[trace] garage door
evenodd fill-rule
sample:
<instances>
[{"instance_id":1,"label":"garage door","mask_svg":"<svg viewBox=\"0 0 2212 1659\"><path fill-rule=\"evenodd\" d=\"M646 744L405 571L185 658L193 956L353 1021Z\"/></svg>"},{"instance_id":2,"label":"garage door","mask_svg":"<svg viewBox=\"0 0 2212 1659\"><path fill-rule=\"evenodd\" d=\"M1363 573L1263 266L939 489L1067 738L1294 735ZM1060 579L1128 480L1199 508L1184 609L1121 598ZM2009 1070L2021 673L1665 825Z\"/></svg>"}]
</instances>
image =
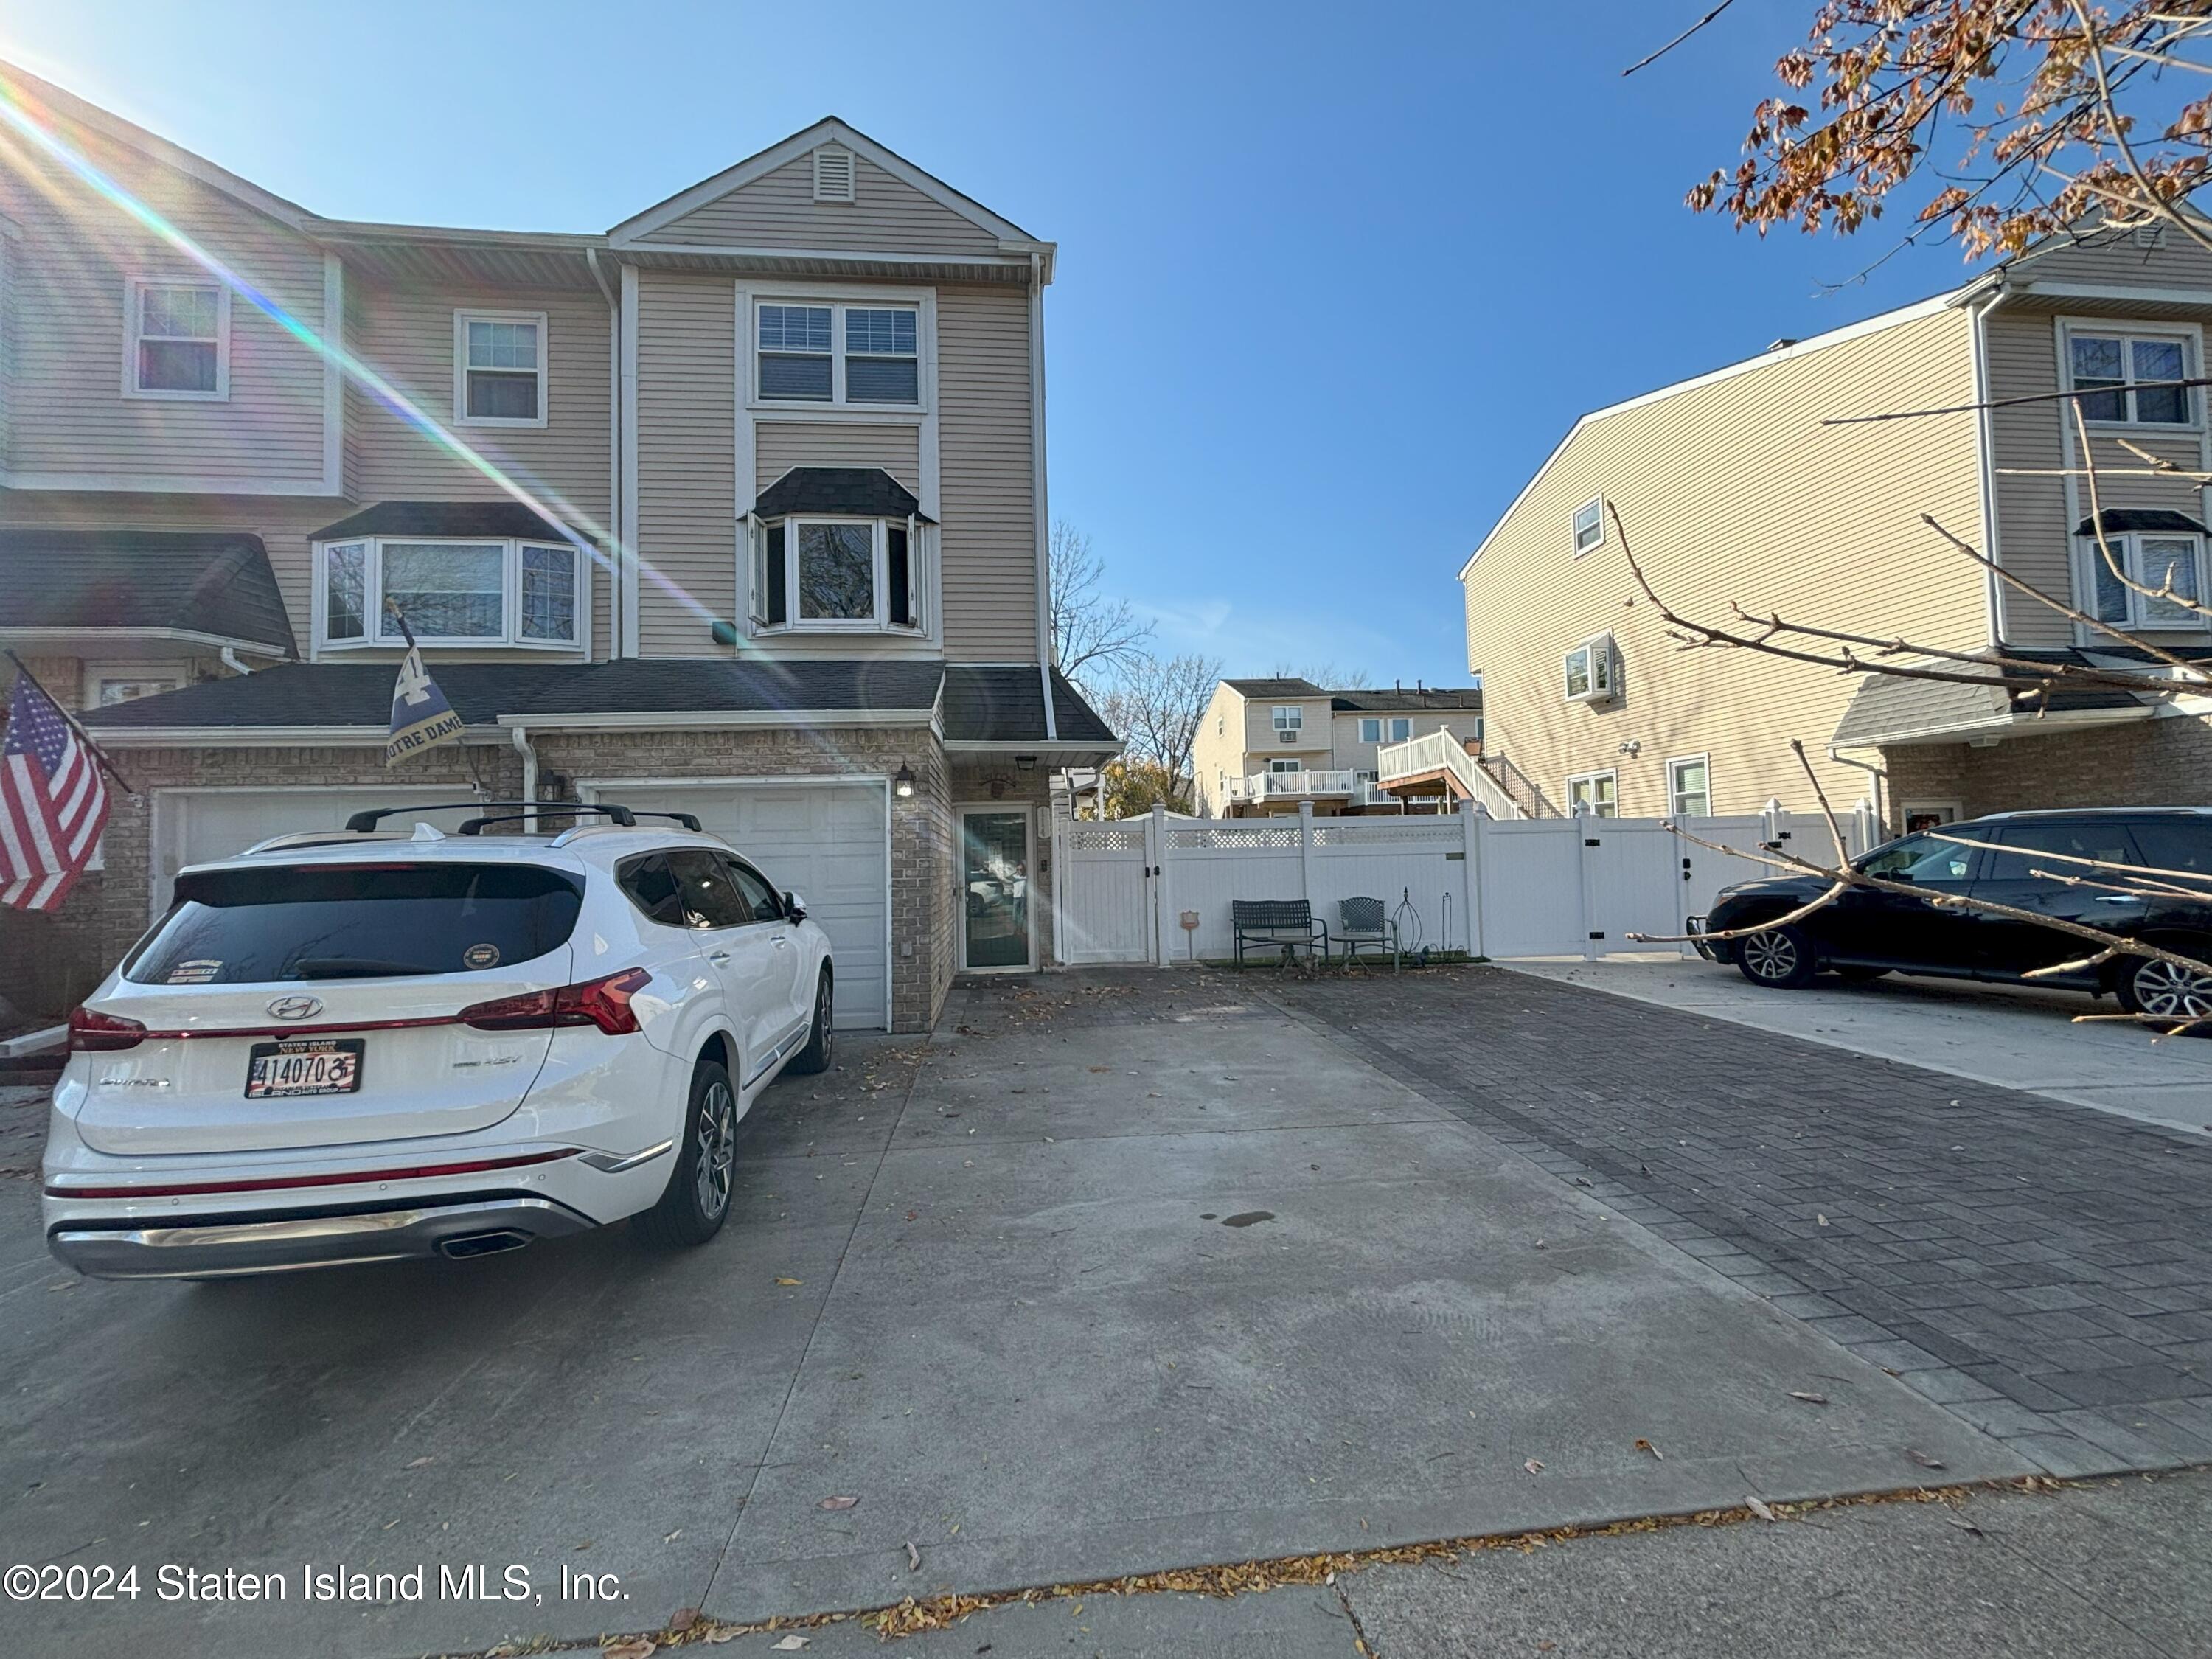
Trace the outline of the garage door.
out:
<instances>
[{"instance_id":1,"label":"garage door","mask_svg":"<svg viewBox=\"0 0 2212 1659\"><path fill-rule=\"evenodd\" d=\"M407 805L410 800L450 799L467 793L466 788L373 786L331 789L222 789L156 791L154 804L155 857L151 899L155 915L167 908L174 873L187 865L231 857L258 842L277 835L342 827L351 812L380 806ZM477 808L419 815L449 833ZM397 827L411 826L412 817Z\"/></svg>"},{"instance_id":2,"label":"garage door","mask_svg":"<svg viewBox=\"0 0 2212 1659\"><path fill-rule=\"evenodd\" d=\"M722 836L762 869L777 888L799 893L830 940L837 971L836 1024L840 1028L889 1029L888 844L885 787L878 781L817 785L720 782L677 785L599 784L591 793L598 799L649 810L692 811L708 831Z\"/></svg>"}]
</instances>

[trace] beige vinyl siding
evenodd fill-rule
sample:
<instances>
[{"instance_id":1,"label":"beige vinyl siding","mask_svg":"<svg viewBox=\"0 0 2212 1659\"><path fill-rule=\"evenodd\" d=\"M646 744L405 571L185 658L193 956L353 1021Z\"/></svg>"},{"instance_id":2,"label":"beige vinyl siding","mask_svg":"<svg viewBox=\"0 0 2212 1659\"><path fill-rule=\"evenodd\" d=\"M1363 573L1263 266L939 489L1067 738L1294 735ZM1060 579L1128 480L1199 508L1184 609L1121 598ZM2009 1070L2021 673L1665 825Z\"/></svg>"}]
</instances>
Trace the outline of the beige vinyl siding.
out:
<instances>
[{"instance_id":1,"label":"beige vinyl siding","mask_svg":"<svg viewBox=\"0 0 2212 1659\"><path fill-rule=\"evenodd\" d=\"M2147 250L2136 245L2131 232L2089 234L2077 241L2056 240L2014 261L2008 270L2014 278L2030 282L2168 289L2212 288L2212 253L2169 226L2159 247Z\"/></svg>"},{"instance_id":2,"label":"beige vinyl siding","mask_svg":"<svg viewBox=\"0 0 2212 1659\"><path fill-rule=\"evenodd\" d=\"M0 207L24 232L9 250L15 301L15 372L11 471L223 483L270 482L313 488L324 476L325 369L319 356L240 295L232 301L227 401L181 401L125 398L126 299L133 279L209 281L204 270L9 135L0 141ZM317 246L231 198L81 130L69 134L106 171L308 325L324 330L324 258Z\"/></svg>"},{"instance_id":3,"label":"beige vinyl siding","mask_svg":"<svg viewBox=\"0 0 2212 1659\"><path fill-rule=\"evenodd\" d=\"M1028 297L1024 292L977 287L947 287L938 289L939 392L944 645L947 657L957 660L1017 662L1037 660L1037 552L1033 489Z\"/></svg>"},{"instance_id":4,"label":"beige vinyl siding","mask_svg":"<svg viewBox=\"0 0 2212 1659\"><path fill-rule=\"evenodd\" d=\"M1612 524L1601 546L1575 558L1569 528L1574 510L1601 492L1615 503L1643 565L1666 600L1684 614L1725 624L1731 600L1808 623L1958 647L1984 644L1989 633L1984 574L1919 522L1929 513L1971 541L1982 538L1978 447L1972 415L1824 428L1824 416L1969 404L1975 394L1969 323L1964 310L1949 307L1820 349L1798 353L1591 422L1556 456L1465 575L1470 668L1483 677L1487 755L1526 795L1533 782L1553 811L1563 808L1569 775L1615 769L1624 815L1663 814L1668 758L1707 753L1717 811L1753 811L1771 795L1795 809L1815 805L1787 745L1802 738L1832 801L1844 807L1869 789L1865 774L1827 761L1824 749L1857 684L1854 678L1750 652L1680 651L1634 586ZM1595 708L1564 701L1562 657L1585 636L1613 631L1624 661L1623 696Z\"/></svg>"},{"instance_id":5,"label":"beige vinyl siding","mask_svg":"<svg viewBox=\"0 0 2212 1659\"><path fill-rule=\"evenodd\" d=\"M609 534L610 447L609 314L597 291L507 289L471 287L370 286L349 275L349 316L354 351L472 451L541 500L554 515L595 534ZM510 492L356 384L349 382L346 403L349 493L360 501L507 499ZM546 424L541 428L458 424L455 391L455 313L461 310L545 314Z\"/></svg>"},{"instance_id":6,"label":"beige vinyl siding","mask_svg":"<svg viewBox=\"0 0 2212 1659\"><path fill-rule=\"evenodd\" d=\"M856 156L855 202L815 203L811 153L701 206L640 240L651 244L995 256L999 251L996 235L882 170L866 159Z\"/></svg>"},{"instance_id":7,"label":"beige vinyl siding","mask_svg":"<svg viewBox=\"0 0 2212 1659\"><path fill-rule=\"evenodd\" d=\"M913 493L921 489L920 434L915 423L884 424L762 421L756 428L758 488L763 492L791 469L802 466L816 467L882 468Z\"/></svg>"},{"instance_id":8,"label":"beige vinyl siding","mask_svg":"<svg viewBox=\"0 0 2212 1659\"><path fill-rule=\"evenodd\" d=\"M1409 719L1411 736L1419 737L1445 729L1463 743L1475 738L1482 717L1473 710L1416 709L1334 714L1332 717L1333 743L1331 765L1342 769L1376 770L1379 749L1389 745L1387 735L1382 743L1362 742L1358 737L1362 719Z\"/></svg>"},{"instance_id":9,"label":"beige vinyl siding","mask_svg":"<svg viewBox=\"0 0 2212 1659\"><path fill-rule=\"evenodd\" d=\"M1332 755L1331 713L1328 700L1307 697L1275 698L1255 696L1244 699L1245 772L1267 770L1267 761L1276 758L1298 758L1308 769L1326 769ZM1278 707L1297 707L1304 712L1298 740L1293 743L1279 742L1273 722L1273 710Z\"/></svg>"},{"instance_id":10,"label":"beige vinyl siding","mask_svg":"<svg viewBox=\"0 0 2212 1659\"><path fill-rule=\"evenodd\" d=\"M1245 724L1241 695L1225 682L1218 682L1201 718L1193 745L1192 759L1196 810L1200 817L1226 817L1228 809L1218 786L1223 774L1235 777L1243 774Z\"/></svg>"},{"instance_id":11,"label":"beige vinyl siding","mask_svg":"<svg viewBox=\"0 0 2212 1659\"><path fill-rule=\"evenodd\" d=\"M643 655L710 655L727 653L710 637L713 620L738 621L735 466L737 420L735 292L728 278L641 271L638 286L636 526L641 575L639 586L639 649Z\"/></svg>"}]
</instances>

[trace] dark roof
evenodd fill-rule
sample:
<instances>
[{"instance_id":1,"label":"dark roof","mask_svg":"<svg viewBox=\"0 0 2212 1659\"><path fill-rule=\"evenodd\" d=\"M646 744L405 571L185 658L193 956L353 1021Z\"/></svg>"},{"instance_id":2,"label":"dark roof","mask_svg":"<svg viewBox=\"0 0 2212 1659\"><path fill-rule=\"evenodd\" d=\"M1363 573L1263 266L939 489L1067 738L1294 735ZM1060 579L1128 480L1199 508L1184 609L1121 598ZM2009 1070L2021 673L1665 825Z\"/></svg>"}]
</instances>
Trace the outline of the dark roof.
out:
<instances>
[{"instance_id":1,"label":"dark roof","mask_svg":"<svg viewBox=\"0 0 2212 1659\"><path fill-rule=\"evenodd\" d=\"M1040 679L1035 667L964 667L908 659L805 659L772 663L722 659L624 659L598 664L430 663L433 677L466 725L482 726L507 716L670 712L852 711L858 720L872 714L929 711L942 699L947 741L1045 742ZM392 661L287 664L245 677L210 681L85 714L87 724L123 733L132 728L347 726L382 729L388 722L396 667ZM1055 673L1055 708L1061 743L1111 744L1114 735L1071 685Z\"/></svg>"},{"instance_id":2,"label":"dark roof","mask_svg":"<svg viewBox=\"0 0 2212 1659\"><path fill-rule=\"evenodd\" d=\"M1478 687L1450 689L1431 688L1334 690L1329 693L1334 708L1338 711L1397 713L1416 713L1426 710L1466 710L1480 712L1482 707L1482 690Z\"/></svg>"},{"instance_id":3,"label":"dark roof","mask_svg":"<svg viewBox=\"0 0 2212 1659\"><path fill-rule=\"evenodd\" d=\"M1228 679L1224 683L1247 697L1299 696L1318 696L1328 695L1320 687L1303 678L1241 678Z\"/></svg>"},{"instance_id":4,"label":"dark roof","mask_svg":"<svg viewBox=\"0 0 2212 1659\"><path fill-rule=\"evenodd\" d=\"M1044 738L1042 689L1037 670L1032 666L975 667L955 665L946 668L942 721L947 742L1042 742ZM1109 727L1069 682L1055 670L1052 675L1058 743L1110 744L1117 740Z\"/></svg>"},{"instance_id":5,"label":"dark roof","mask_svg":"<svg viewBox=\"0 0 2212 1659\"><path fill-rule=\"evenodd\" d=\"M1860 683L1831 741L1840 746L1879 744L1971 723L1998 720L2007 716L2032 720L2036 714L2148 708L2142 699L2122 687L2057 681L2047 693L2032 682L2035 665L2013 671L2018 684L2008 689L1868 673ZM2157 660L2146 650L2118 645L2089 648L2020 647L2000 643L1996 652L2022 664L2054 667L2149 666ZM2175 653L2192 661L2212 661L2212 652ZM1971 665L1953 665L1960 672L1976 672Z\"/></svg>"},{"instance_id":6,"label":"dark roof","mask_svg":"<svg viewBox=\"0 0 2212 1659\"><path fill-rule=\"evenodd\" d=\"M289 655L296 649L285 607L261 540L249 534L152 531L15 528L0 531L0 629L87 628L185 630L248 642Z\"/></svg>"},{"instance_id":7,"label":"dark roof","mask_svg":"<svg viewBox=\"0 0 2212 1659\"><path fill-rule=\"evenodd\" d=\"M482 501L382 501L313 533L312 540L333 540L358 536L447 536L495 538L526 538L566 539L573 533L519 502L504 499Z\"/></svg>"},{"instance_id":8,"label":"dark roof","mask_svg":"<svg viewBox=\"0 0 2212 1659\"><path fill-rule=\"evenodd\" d=\"M919 500L882 468L801 467L788 470L755 500L753 512L764 519L806 513L838 514L880 518L914 517L933 523L921 513Z\"/></svg>"},{"instance_id":9,"label":"dark roof","mask_svg":"<svg viewBox=\"0 0 2212 1659\"><path fill-rule=\"evenodd\" d=\"M2131 531L2207 534L2206 525L2179 512L2160 509L2106 508L2100 515L2104 533L2113 534ZM2096 533L2097 521L2085 517L2077 527L2076 535L2089 535Z\"/></svg>"}]
</instances>

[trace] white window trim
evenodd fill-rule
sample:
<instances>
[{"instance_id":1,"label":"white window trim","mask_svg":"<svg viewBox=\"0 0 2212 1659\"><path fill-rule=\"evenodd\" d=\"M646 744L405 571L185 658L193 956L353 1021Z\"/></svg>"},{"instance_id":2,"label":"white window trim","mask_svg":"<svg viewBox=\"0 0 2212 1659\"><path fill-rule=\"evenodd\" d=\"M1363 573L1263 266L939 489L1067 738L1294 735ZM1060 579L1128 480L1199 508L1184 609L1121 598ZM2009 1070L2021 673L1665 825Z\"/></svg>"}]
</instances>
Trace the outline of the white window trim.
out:
<instances>
[{"instance_id":1,"label":"white window trim","mask_svg":"<svg viewBox=\"0 0 2212 1659\"><path fill-rule=\"evenodd\" d=\"M1612 781L1611 816L1617 817L1620 812L1620 799L1618 768L1606 768L1583 773L1571 774L1566 777L1565 799L1570 817L1578 816L1575 811L1575 788L1577 785L1606 780ZM1597 817L1607 815L1593 811L1589 816Z\"/></svg>"},{"instance_id":2,"label":"white window trim","mask_svg":"<svg viewBox=\"0 0 2212 1659\"><path fill-rule=\"evenodd\" d=\"M312 544L313 655L404 650L406 643L395 627L386 635L389 619L383 607L382 553L386 544L496 547L502 550L501 634L497 636L436 636L416 632L416 643L428 651L516 651L574 655L587 654L593 635L591 562L574 544L557 539L525 537L507 538L426 534L339 536ZM526 547L569 552L575 562L575 640L561 641L526 638L520 633L522 551ZM364 546L364 638L332 640L328 635L328 552L332 547Z\"/></svg>"},{"instance_id":3,"label":"white window trim","mask_svg":"<svg viewBox=\"0 0 2212 1659\"><path fill-rule=\"evenodd\" d=\"M1561 684L1564 701L1571 703L1593 704L1612 702L1618 696L1619 665L1617 647L1612 633L1607 631L1586 637L1563 653ZM1588 690L1578 693L1568 689L1568 664L1576 653L1589 653Z\"/></svg>"},{"instance_id":4,"label":"white window trim","mask_svg":"<svg viewBox=\"0 0 2212 1659\"><path fill-rule=\"evenodd\" d=\"M741 290L739 346L748 409L817 418L886 422L920 421L935 409L938 359L934 290L818 284L799 289L757 288ZM826 400L764 398L759 386L758 312L763 305L827 307L831 309L832 398ZM848 403L845 398L844 313L848 309L914 309L916 316L917 403Z\"/></svg>"},{"instance_id":5,"label":"white window trim","mask_svg":"<svg viewBox=\"0 0 2212 1659\"><path fill-rule=\"evenodd\" d=\"M126 282L124 298L125 334L121 388L124 398L137 400L193 402L227 402L230 397L232 292L228 284L196 276L136 276ZM143 293L151 288L213 289L216 294L216 386L212 392L143 388L137 384Z\"/></svg>"},{"instance_id":6,"label":"white window trim","mask_svg":"<svg viewBox=\"0 0 2212 1659\"><path fill-rule=\"evenodd\" d=\"M1268 758L1267 769L1269 775L1294 775L1303 773L1305 769L1303 762L1295 758L1287 759L1279 757L1272 757Z\"/></svg>"},{"instance_id":7,"label":"white window trim","mask_svg":"<svg viewBox=\"0 0 2212 1659\"><path fill-rule=\"evenodd\" d=\"M179 690L192 684L191 662L183 659L148 659L88 660L82 665L80 706L86 710L99 708L100 687L108 681L173 680Z\"/></svg>"},{"instance_id":8,"label":"white window trim","mask_svg":"<svg viewBox=\"0 0 2212 1659\"><path fill-rule=\"evenodd\" d=\"M2076 336L2120 339L2124 385L2110 389L2123 392L2125 407L2132 409L2133 368L2132 342L2148 339L2182 346L2184 379L2200 375L2203 359L2201 329L2193 324L2135 322L2118 319L2060 319L2059 368L2063 389L2075 391L2072 345ZM2180 423L2088 418L2086 422L2091 431L2106 430L2132 434L2154 433L2197 434L2204 428L2203 387L2185 387L2191 419ZM2075 427L2070 406L2062 401L2061 414L2069 431Z\"/></svg>"},{"instance_id":9,"label":"white window trim","mask_svg":"<svg viewBox=\"0 0 2212 1659\"><path fill-rule=\"evenodd\" d=\"M1383 742L1383 720L1379 717L1364 716L1359 719L1358 741L1363 744L1370 743L1379 744ZM1371 726L1374 729L1374 736L1369 736L1367 729Z\"/></svg>"},{"instance_id":10,"label":"white window trim","mask_svg":"<svg viewBox=\"0 0 2212 1659\"><path fill-rule=\"evenodd\" d=\"M454 420L458 426L538 429L548 426L550 396L550 328L547 313L457 307L453 314L453 355ZM467 325L471 322L533 324L538 331L537 416L530 419L470 416L467 408ZM486 369L488 373L514 374L520 371Z\"/></svg>"},{"instance_id":11,"label":"white window trim","mask_svg":"<svg viewBox=\"0 0 2212 1659\"><path fill-rule=\"evenodd\" d=\"M1606 510L1606 498L1601 494L1579 505L1570 517L1570 532L1571 550L1574 558L1579 558L1602 547L1607 540ZM1585 547L1580 544L1577 522L1583 514L1593 507L1596 508L1598 536Z\"/></svg>"},{"instance_id":12,"label":"white window trim","mask_svg":"<svg viewBox=\"0 0 2212 1659\"><path fill-rule=\"evenodd\" d=\"M1271 728L1279 735L1285 732L1297 732L1303 735L1304 710L1301 705L1271 705Z\"/></svg>"},{"instance_id":13,"label":"white window trim","mask_svg":"<svg viewBox=\"0 0 2212 1659\"><path fill-rule=\"evenodd\" d=\"M933 527L913 519L903 521L848 514L814 513L788 514L773 520L749 520L743 528L747 549L744 576L747 590L747 619L750 632L757 636L813 633L856 633L915 640L931 638L929 562L933 550ZM854 524L871 526L873 563L874 617L871 618L802 618L799 615L798 526L809 524ZM786 621L772 624L762 619L766 596L750 592L754 569L750 544L771 523L783 526ZM890 622L889 530L902 527L907 531L909 580L916 617L906 625Z\"/></svg>"},{"instance_id":14,"label":"white window trim","mask_svg":"<svg viewBox=\"0 0 2212 1659\"><path fill-rule=\"evenodd\" d=\"M2140 544L2144 538L2191 541L2195 546L2198 603L2208 603L2208 566L2212 566L2212 558L2208 558L2207 538L2201 533L2179 531L2106 532L2105 538L2132 579L2148 586L2162 586L2162 572L2153 573L2145 566ZM2131 588L2123 588L2128 615L2122 619L2106 619L2109 625L2136 633L2202 634L2212 628L2212 619L2192 615L2157 618L2149 616L2150 598ZM2098 609L2098 576L2106 572L2095 534L2076 536L2079 590L2086 601L2079 608L2094 615Z\"/></svg>"},{"instance_id":15,"label":"white window trim","mask_svg":"<svg viewBox=\"0 0 2212 1659\"><path fill-rule=\"evenodd\" d=\"M1669 817L1698 816L1712 817L1712 776L1709 752L1671 757L1665 763ZM1704 794L1707 808L1702 815L1686 815L1678 810L1677 804L1680 793L1677 783L1678 768L1690 764L1701 764L1705 768Z\"/></svg>"}]
</instances>

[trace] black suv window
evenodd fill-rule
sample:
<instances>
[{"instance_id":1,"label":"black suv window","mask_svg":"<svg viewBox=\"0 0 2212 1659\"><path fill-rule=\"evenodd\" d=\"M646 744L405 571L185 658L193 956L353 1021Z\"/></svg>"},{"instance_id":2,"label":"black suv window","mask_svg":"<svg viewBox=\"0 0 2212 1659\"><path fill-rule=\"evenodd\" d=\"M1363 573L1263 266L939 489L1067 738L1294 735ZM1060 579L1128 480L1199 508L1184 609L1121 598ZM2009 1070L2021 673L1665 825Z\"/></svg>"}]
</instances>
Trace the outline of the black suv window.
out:
<instances>
[{"instance_id":1,"label":"black suv window","mask_svg":"<svg viewBox=\"0 0 2212 1659\"><path fill-rule=\"evenodd\" d=\"M2212 818L2175 816L2133 819L2130 826L2142 854L2142 862L2153 868L2212 875Z\"/></svg>"},{"instance_id":2,"label":"black suv window","mask_svg":"<svg viewBox=\"0 0 2212 1659\"><path fill-rule=\"evenodd\" d=\"M179 877L173 906L125 966L125 978L141 984L242 984L466 973L526 962L545 955L568 941L580 908L582 890L574 877L521 865L441 863L349 864L225 869Z\"/></svg>"},{"instance_id":3,"label":"black suv window","mask_svg":"<svg viewBox=\"0 0 2212 1659\"><path fill-rule=\"evenodd\" d=\"M1872 853L1857 866L1863 873L1921 884L1963 884L1972 865L1975 849L1923 834L1911 835Z\"/></svg>"},{"instance_id":4,"label":"black suv window","mask_svg":"<svg viewBox=\"0 0 2212 1659\"><path fill-rule=\"evenodd\" d=\"M702 850L672 852L667 856L694 927L714 929L744 926L752 920L750 908L732 878L725 860L714 853Z\"/></svg>"},{"instance_id":5,"label":"black suv window","mask_svg":"<svg viewBox=\"0 0 2212 1659\"><path fill-rule=\"evenodd\" d=\"M757 921L772 921L781 919L782 908L781 901L772 888L760 873L739 861L726 860L738 890L747 902L752 919Z\"/></svg>"},{"instance_id":6,"label":"black suv window","mask_svg":"<svg viewBox=\"0 0 2212 1659\"><path fill-rule=\"evenodd\" d=\"M2020 822L2002 824L1986 838L1997 840L2008 851L1990 854L1983 879L1990 881L2030 881L2039 868L2051 875L2093 876L2087 867L2051 858L2037 859L2035 854L2061 854L2073 859L2092 859L2112 864L2130 865L2138 861L2126 827L2116 818Z\"/></svg>"},{"instance_id":7,"label":"black suv window","mask_svg":"<svg viewBox=\"0 0 2212 1659\"><path fill-rule=\"evenodd\" d=\"M680 927L690 926L680 893L666 855L655 854L627 860L617 868L617 884L647 919L664 926Z\"/></svg>"}]
</instances>

